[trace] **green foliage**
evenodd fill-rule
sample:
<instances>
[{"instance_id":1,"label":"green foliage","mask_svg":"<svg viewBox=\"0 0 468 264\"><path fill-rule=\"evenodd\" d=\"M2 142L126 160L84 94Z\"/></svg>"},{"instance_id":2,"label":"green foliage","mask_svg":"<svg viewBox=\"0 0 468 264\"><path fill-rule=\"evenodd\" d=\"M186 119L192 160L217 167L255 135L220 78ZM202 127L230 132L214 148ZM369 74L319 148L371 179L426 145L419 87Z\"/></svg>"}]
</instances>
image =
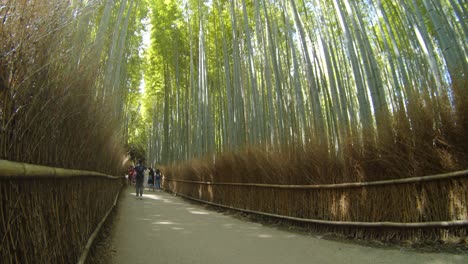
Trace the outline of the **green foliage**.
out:
<instances>
[{"instance_id":1,"label":"green foliage","mask_svg":"<svg viewBox=\"0 0 468 264\"><path fill-rule=\"evenodd\" d=\"M169 164L252 147L274 152L284 148L301 151L312 142L327 150L327 157L345 163L348 143L365 153L381 146L399 145L402 135L411 150L427 126L417 122L422 105L434 115L429 118L434 136L453 127L461 138L465 132L456 118L448 122L444 113L452 112L463 118L461 103L464 97L456 88L466 81L461 72L467 67L467 46L463 44L466 27L457 24L458 18L455 11L467 9L457 1L361 0L268 1L252 0L229 1L225 0L194 1L151 0L150 5L151 37L152 43L146 54L144 116L149 128L147 149L152 149L147 155L153 162ZM458 160L452 169L465 164L455 152L449 152ZM376 173L385 174L386 166L377 166ZM426 171L418 167L409 173ZM445 166L441 165L431 171L437 171ZM424 144L431 144L429 138Z\"/></svg>"}]
</instances>

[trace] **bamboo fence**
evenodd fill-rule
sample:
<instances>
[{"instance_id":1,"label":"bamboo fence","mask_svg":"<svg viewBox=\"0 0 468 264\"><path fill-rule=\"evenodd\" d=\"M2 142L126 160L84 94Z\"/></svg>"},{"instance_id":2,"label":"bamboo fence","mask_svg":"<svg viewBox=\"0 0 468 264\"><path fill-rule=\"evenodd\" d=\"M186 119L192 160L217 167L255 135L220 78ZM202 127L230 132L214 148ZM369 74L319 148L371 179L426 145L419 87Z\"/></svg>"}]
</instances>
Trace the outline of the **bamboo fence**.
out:
<instances>
[{"instance_id":1,"label":"bamboo fence","mask_svg":"<svg viewBox=\"0 0 468 264\"><path fill-rule=\"evenodd\" d=\"M315 230L339 233L352 238L375 239L386 241L437 241L467 243L468 215L468 170L456 172L420 177L383 181L316 185L290 185L235 183L222 183L180 180L165 178L162 185L167 190L193 200L227 208L269 217L281 218L287 221L300 222Z\"/></svg>"},{"instance_id":2,"label":"bamboo fence","mask_svg":"<svg viewBox=\"0 0 468 264\"><path fill-rule=\"evenodd\" d=\"M94 172L62 169L0 160L0 263L77 263L84 250L89 247L89 240L93 233L115 203L115 198L118 194L124 182L123 177L114 177Z\"/></svg>"}]
</instances>

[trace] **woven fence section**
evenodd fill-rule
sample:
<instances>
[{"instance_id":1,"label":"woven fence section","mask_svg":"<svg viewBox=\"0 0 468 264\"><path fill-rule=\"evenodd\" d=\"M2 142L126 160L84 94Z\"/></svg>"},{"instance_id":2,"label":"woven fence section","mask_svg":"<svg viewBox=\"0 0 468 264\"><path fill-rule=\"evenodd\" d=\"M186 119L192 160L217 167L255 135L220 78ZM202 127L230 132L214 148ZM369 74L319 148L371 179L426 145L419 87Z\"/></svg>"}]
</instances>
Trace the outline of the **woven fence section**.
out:
<instances>
[{"instance_id":1,"label":"woven fence section","mask_svg":"<svg viewBox=\"0 0 468 264\"><path fill-rule=\"evenodd\" d=\"M228 184L205 184L194 182L164 180L164 187L170 191L208 202L246 210L291 217L306 219L324 220L334 222L349 222L352 224L343 226L316 224L312 224L313 228L322 231L338 232L350 237L386 240L444 240L457 238L463 240L468 234L466 225L431 227L414 227L413 223L446 222L452 222L460 220L468 220L468 177L460 177L456 178L428 181L353 187L327 188L284 188ZM401 224L400 228L385 226L388 222ZM368 228L351 223L371 223ZM381 223L384 225L371 227L372 223Z\"/></svg>"},{"instance_id":2,"label":"woven fence section","mask_svg":"<svg viewBox=\"0 0 468 264\"><path fill-rule=\"evenodd\" d=\"M0 263L76 263L89 238L102 218L113 205L114 200L122 185L122 180L117 178L90 176L60 177L16 178L12 177L4 178L0 177Z\"/></svg>"}]
</instances>

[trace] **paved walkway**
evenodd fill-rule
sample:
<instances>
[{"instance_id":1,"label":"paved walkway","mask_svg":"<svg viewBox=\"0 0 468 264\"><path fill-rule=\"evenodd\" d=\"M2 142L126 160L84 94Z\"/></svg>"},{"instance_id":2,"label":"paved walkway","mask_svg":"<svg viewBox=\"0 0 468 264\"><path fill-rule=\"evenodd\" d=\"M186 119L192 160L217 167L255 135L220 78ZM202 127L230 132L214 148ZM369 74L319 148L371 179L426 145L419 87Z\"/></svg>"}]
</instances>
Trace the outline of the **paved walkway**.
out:
<instances>
[{"instance_id":1,"label":"paved walkway","mask_svg":"<svg viewBox=\"0 0 468 264\"><path fill-rule=\"evenodd\" d=\"M468 255L435 254L417 253L394 249L380 249L351 244L325 240L316 237L287 232L255 223L240 220L231 216L208 210L197 204L189 203L178 197L162 192L149 192L145 190L143 200L137 199L133 188L127 188L122 194L116 217L115 227L112 241L115 252L111 263L134 264L144 263L185 264L191 263L196 264L253 264L326 263L427 263L431 264L454 263L468 263Z\"/></svg>"}]
</instances>

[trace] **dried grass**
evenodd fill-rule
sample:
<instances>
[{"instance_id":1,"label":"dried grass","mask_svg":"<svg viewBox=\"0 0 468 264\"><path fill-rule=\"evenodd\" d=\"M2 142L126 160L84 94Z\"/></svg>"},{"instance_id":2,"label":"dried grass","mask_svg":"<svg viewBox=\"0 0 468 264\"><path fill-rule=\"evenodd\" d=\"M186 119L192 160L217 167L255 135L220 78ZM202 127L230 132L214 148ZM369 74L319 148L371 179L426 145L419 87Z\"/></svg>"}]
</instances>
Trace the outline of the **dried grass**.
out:
<instances>
[{"instance_id":1,"label":"dried grass","mask_svg":"<svg viewBox=\"0 0 468 264\"><path fill-rule=\"evenodd\" d=\"M91 29L93 22L96 29L99 22L99 12L94 12L103 1L84 2L55 0L41 1L12 0L1 3L0 15L0 159L66 168L101 172L113 175L121 175L123 167L122 161L125 156L124 142L120 136L120 124L110 96L102 94L103 58L96 56L93 33ZM0 263L76 263L89 237L107 210L111 207L122 181L96 177L5 179L0 177ZM80 4L88 5L89 9L81 8Z\"/></svg>"},{"instance_id":2,"label":"dried grass","mask_svg":"<svg viewBox=\"0 0 468 264\"><path fill-rule=\"evenodd\" d=\"M88 14L75 3L60 0L44 1L25 1L15 0L6 2L0 11L0 89L0 159L52 166L95 171L116 175L122 173L122 161L125 155L124 141L120 135L121 124L112 105L114 95L105 97L102 92L102 81L103 75L101 58L97 57L94 51L92 32L87 28L79 29L82 17L90 15L89 23L99 24L98 12ZM97 1L88 5L98 5ZM78 37L80 42L76 43Z\"/></svg>"},{"instance_id":3,"label":"dried grass","mask_svg":"<svg viewBox=\"0 0 468 264\"><path fill-rule=\"evenodd\" d=\"M7 180L0 179L0 237L0 263L76 263L90 236L108 209L113 206L115 196L120 190L123 183L121 179L111 179L103 177L83 177L66 178L14 179Z\"/></svg>"}]
</instances>

